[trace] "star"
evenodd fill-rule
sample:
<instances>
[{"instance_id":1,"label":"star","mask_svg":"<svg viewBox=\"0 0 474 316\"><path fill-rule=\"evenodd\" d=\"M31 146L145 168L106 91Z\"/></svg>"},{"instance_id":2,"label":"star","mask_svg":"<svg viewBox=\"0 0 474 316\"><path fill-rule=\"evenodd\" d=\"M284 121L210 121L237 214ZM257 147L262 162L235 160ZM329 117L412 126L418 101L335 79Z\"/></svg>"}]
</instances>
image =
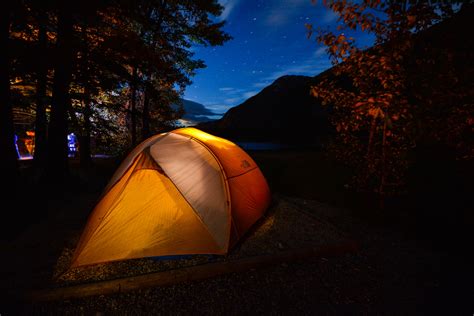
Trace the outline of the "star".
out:
<instances>
[{"instance_id":1,"label":"star","mask_svg":"<svg viewBox=\"0 0 474 316\"><path fill-rule=\"evenodd\" d=\"M196 72L196 76L192 78L193 84L187 88L184 97L188 98L192 96L194 100L205 105L211 102L215 104L227 104L224 100L228 98L228 92L220 91L221 86L231 88L235 91L248 91L254 89L252 80L259 80L259 88L264 83L270 85L279 76L286 74L293 74L297 70L298 74L312 76L317 75L322 69L310 66L315 57L314 52L319 46L313 41L308 40L304 24L313 22L313 18L325 16L326 12L323 6L314 6L310 0L258 0L254 1L232 0L215 0L227 8L224 30L234 38L218 47L196 45L192 47L195 59L203 60L207 67ZM322 21L314 20L314 27L321 26ZM301 64L309 63L307 67L297 67ZM334 20L329 26L338 26Z\"/></svg>"}]
</instances>

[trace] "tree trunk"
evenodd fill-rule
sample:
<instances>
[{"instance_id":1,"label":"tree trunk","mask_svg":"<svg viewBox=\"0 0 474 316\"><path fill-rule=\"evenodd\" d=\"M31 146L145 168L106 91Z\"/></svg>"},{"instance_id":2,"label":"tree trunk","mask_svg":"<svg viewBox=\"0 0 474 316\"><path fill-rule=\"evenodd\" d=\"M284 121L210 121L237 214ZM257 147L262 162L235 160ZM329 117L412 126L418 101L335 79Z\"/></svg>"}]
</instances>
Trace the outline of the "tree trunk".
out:
<instances>
[{"instance_id":1,"label":"tree trunk","mask_svg":"<svg viewBox=\"0 0 474 316\"><path fill-rule=\"evenodd\" d=\"M86 87L84 90L84 104L83 115L84 119L83 134L80 138L80 163L81 167L88 167L92 164L90 143L91 127L90 119L91 115L91 107L90 100L89 91Z\"/></svg>"},{"instance_id":2,"label":"tree trunk","mask_svg":"<svg viewBox=\"0 0 474 316\"><path fill-rule=\"evenodd\" d=\"M144 95L143 111L142 118L142 138L145 139L151 136L150 127L150 115L149 110L150 98L150 94L149 89L146 85Z\"/></svg>"},{"instance_id":3,"label":"tree trunk","mask_svg":"<svg viewBox=\"0 0 474 316\"><path fill-rule=\"evenodd\" d=\"M47 43L46 25L47 19L46 13L44 12L40 12L39 23L38 48L38 57L36 79L36 110L35 133L35 140L34 163L35 167L39 168L43 167L46 160L47 151L47 128L46 105L45 100L46 94L48 70L46 66L46 59L42 56L46 55Z\"/></svg>"},{"instance_id":4,"label":"tree trunk","mask_svg":"<svg viewBox=\"0 0 474 316\"><path fill-rule=\"evenodd\" d=\"M68 158L67 135L68 130L67 109L70 97L69 90L72 75L73 61L73 26L71 9L65 4L59 9L56 55L56 63L54 71L53 90L51 109L51 118L49 127L48 142L48 162L47 166L49 179L55 181L64 179L68 172Z\"/></svg>"},{"instance_id":5,"label":"tree trunk","mask_svg":"<svg viewBox=\"0 0 474 316\"><path fill-rule=\"evenodd\" d=\"M366 171L363 177L363 185L365 188L368 184L369 179L373 171L374 165L374 160L373 162L374 154L374 140L377 124L377 116L374 116L372 119L370 131L369 135L368 146L366 157L367 167Z\"/></svg>"},{"instance_id":6,"label":"tree trunk","mask_svg":"<svg viewBox=\"0 0 474 316\"><path fill-rule=\"evenodd\" d=\"M0 138L0 172L2 180L5 184L1 190L5 197L12 197L15 192L17 173L17 155L14 142L15 138L13 121L12 106L10 98L10 71L9 40L10 18L11 11L8 4L1 10L0 17L0 47L2 47L2 53L0 53Z\"/></svg>"},{"instance_id":7,"label":"tree trunk","mask_svg":"<svg viewBox=\"0 0 474 316\"><path fill-rule=\"evenodd\" d=\"M89 66L90 62L89 57L90 59L86 28L82 28L82 32L83 52L83 56L82 71L84 71L85 78L84 79L84 87L82 104L83 106L83 126L79 140L79 149L80 165L82 168L86 168L90 167L92 163L90 138L91 132L91 124L90 120L91 116L91 103L90 82L91 70Z\"/></svg>"},{"instance_id":8,"label":"tree trunk","mask_svg":"<svg viewBox=\"0 0 474 316\"><path fill-rule=\"evenodd\" d=\"M387 131L387 119L385 119L384 122L383 130L382 149L382 159L381 164L382 162L381 171L381 176L379 188L379 208L383 210L385 209L385 194L386 180L387 152L387 139L386 135Z\"/></svg>"},{"instance_id":9,"label":"tree trunk","mask_svg":"<svg viewBox=\"0 0 474 316\"><path fill-rule=\"evenodd\" d=\"M130 123L131 125L130 129L131 135L131 142L132 146L135 146L137 142L137 131L136 110L136 100L137 78L137 69L135 66L132 71L131 91L130 110Z\"/></svg>"}]
</instances>

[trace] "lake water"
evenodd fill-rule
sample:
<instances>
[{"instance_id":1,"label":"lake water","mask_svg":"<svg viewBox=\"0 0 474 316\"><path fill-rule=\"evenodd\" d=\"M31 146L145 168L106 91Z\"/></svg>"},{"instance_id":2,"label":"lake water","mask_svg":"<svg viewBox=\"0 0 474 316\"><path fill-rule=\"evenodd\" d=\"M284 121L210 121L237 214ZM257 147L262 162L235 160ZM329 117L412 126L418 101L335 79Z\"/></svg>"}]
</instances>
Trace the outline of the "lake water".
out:
<instances>
[{"instance_id":1,"label":"lake water","mask_svg":"<svg viewBox=\"0 0 474 316\"><path fill-rule=\"evenodd\" d=\"M252 150L256 151L261 150L279 150L286 149L294 147L292 145L286 144L270 142L236 142L236 144L245 150Z\"/></svg>"}]
</instances>

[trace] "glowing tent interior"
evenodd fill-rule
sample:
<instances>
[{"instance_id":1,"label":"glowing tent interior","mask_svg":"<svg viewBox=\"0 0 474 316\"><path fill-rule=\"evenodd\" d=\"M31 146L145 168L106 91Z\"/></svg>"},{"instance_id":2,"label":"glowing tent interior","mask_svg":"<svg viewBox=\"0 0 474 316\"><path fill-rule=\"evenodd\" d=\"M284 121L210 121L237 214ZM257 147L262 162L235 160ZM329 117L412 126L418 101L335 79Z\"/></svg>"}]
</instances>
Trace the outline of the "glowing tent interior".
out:
<instances>
[{"instance_id":1,"label":"glowing tent interior","mask_svg":"<svg viewBox=\"0 0 474 316\"><path fill-rule=\"evenodd\" d=\"M83 232L73 258L72 267L126 259L154 256L196 254L225 254L239 239L264 213L270 202L270 190L264 177L257 165L241 148L229 141L206 133L194 128L183 128L167 133L159 134L146 140L136 147L122 163L107 186L101 199L93 211Z\"/></svg>"}]
</instances>

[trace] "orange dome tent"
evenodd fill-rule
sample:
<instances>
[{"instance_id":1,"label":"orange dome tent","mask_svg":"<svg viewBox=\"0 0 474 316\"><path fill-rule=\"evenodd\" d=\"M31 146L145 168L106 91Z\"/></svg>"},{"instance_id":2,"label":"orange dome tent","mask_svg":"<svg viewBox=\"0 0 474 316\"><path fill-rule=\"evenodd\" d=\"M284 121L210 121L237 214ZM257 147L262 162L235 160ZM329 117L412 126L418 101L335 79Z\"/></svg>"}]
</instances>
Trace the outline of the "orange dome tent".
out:
<instances>
[{"instance_id":1,"label":"orange dome tent","mask_svg":"<svg viewBox=\"0 0 474 316\"><path fill-rule=\"evenodd\" d=\"M270 193L266 180L255 162L240 148L232 142L206 133L194 128L184 128L154 136L139 144L122 163L107 186L104 194L92 213L84 230L73 258L72 267L118 260L154 256L194 254L225 254L251 226L262 216L270 202Z\"/></svg>"}]
</instances>

